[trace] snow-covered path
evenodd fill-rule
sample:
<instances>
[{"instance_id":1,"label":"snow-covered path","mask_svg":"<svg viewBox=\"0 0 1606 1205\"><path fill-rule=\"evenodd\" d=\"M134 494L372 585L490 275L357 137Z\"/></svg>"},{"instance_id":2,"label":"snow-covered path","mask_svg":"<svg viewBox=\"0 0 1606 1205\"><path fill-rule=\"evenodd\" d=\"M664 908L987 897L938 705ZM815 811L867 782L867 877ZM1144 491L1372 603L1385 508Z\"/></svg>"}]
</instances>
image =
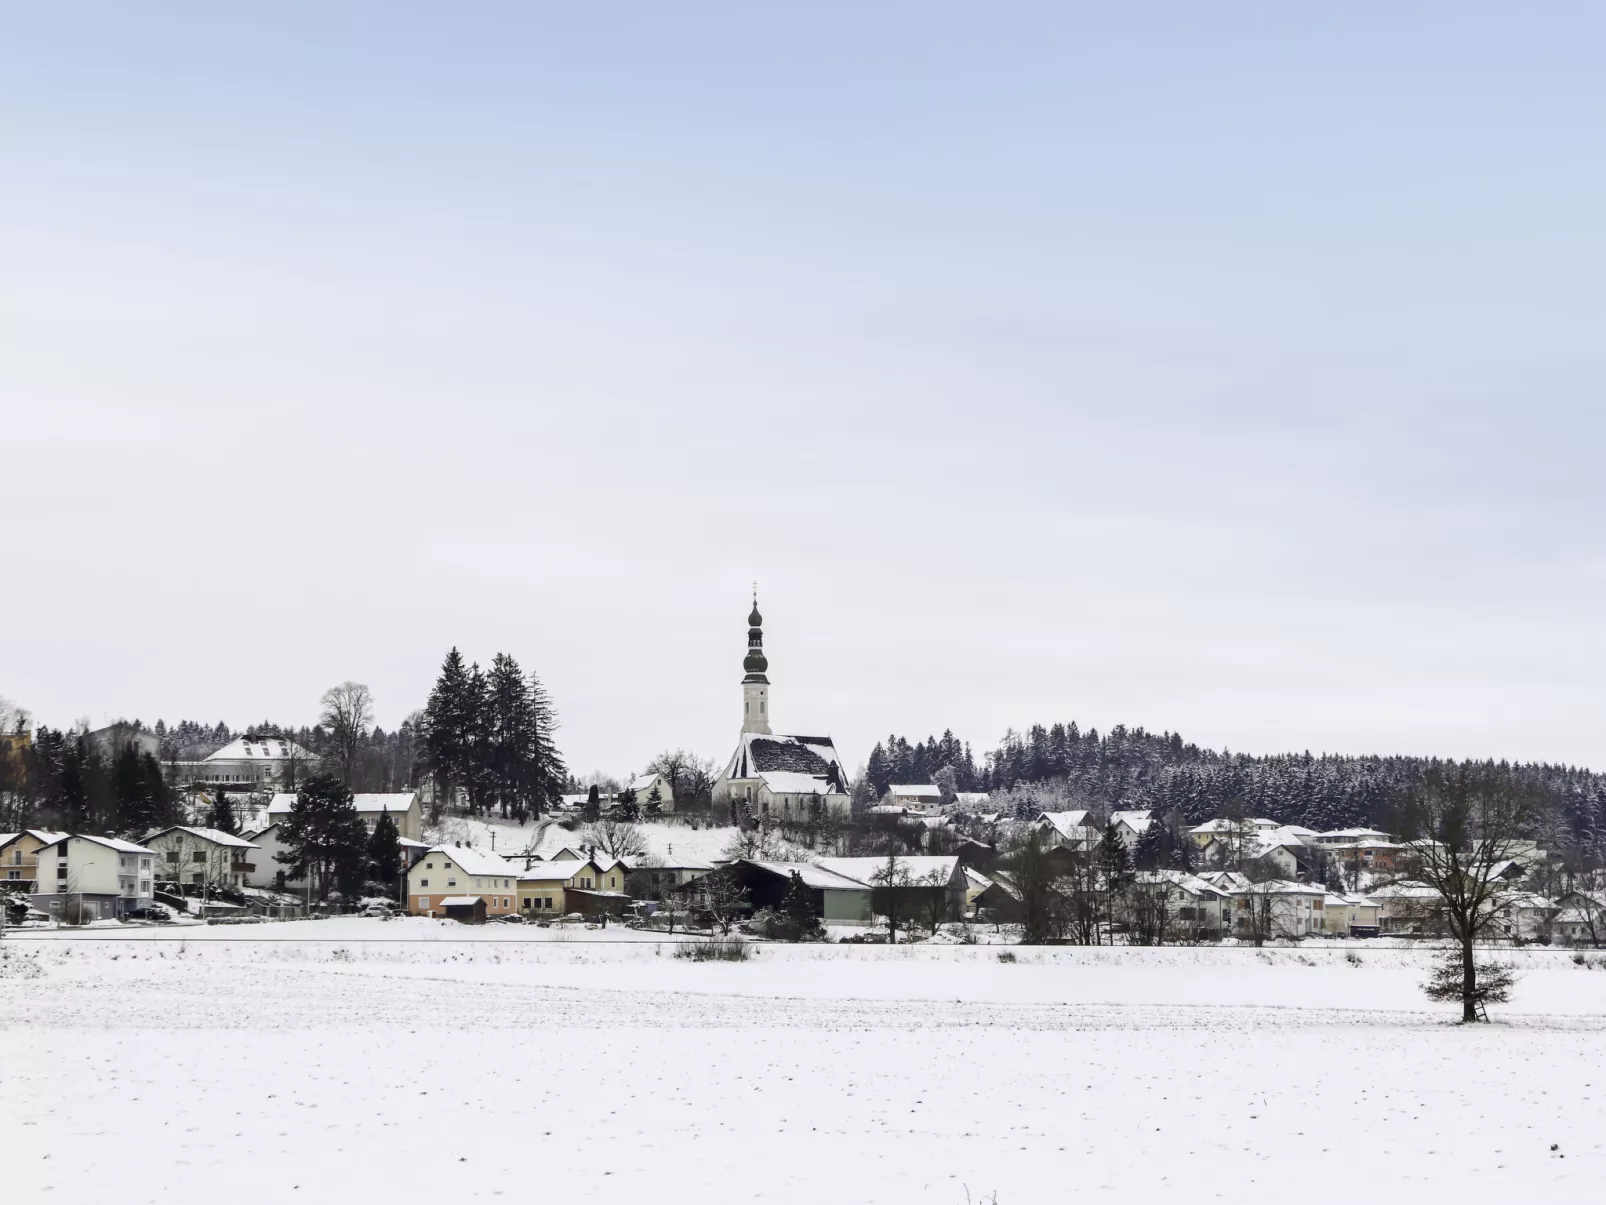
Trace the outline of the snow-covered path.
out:
<instances>
[{"instance_id":1,"label":"snow-covered path","mask_svg":"<svg viewBox=\"0 0 1606 1205\"><path fill-rule=\"evenodd\" d=\"M1530 972L1509 1024L1463 1031L1421 1002L1404 955L1342 970L1244 951L1108 952L1088 960L999 965L995 952L964 948L891 962L864 950L767 950L750 964L689 964L647 947L496 946L443 942L381 950L246 943L50 942L11 945L39 974L0 977L0 1047L11 1136L7 1184L66 1201L443 1199L648 1197L670 1201L944 1202L1102 1199L1127 1202L1291 1194L1305 1201L1501 1200L1558 1192L1587 1200L1606 1173L1606 975L1553 959Z\"/></svg>"}]
</instances>

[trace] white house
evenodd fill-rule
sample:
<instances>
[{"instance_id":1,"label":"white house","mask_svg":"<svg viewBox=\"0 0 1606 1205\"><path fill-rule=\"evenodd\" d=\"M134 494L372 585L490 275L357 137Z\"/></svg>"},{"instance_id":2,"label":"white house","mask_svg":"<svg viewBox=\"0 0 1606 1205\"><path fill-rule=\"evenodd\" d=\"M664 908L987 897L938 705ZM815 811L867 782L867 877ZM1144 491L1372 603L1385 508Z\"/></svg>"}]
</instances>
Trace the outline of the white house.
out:
<instances>
[{"instance_id":1,"label":"white house","mask_svg":"<svg viewBox=\"0 0 1606 1205\"><path fill-rule=\"evenodd\" d=\"M256 872L255 856L262 848L250 840L211 828L174 826L151 835L144 843L157 854L156 875L163 880L210 888L226 887L238 890L250 885L250 876Z\"/></svg>"},{"instance_id":2,"label":"white house","mask_svg":"<svg viewBox=\"0 0 1606 1205\"><path fill-rule=\"evenodd\" d=\"M421 839L422 817L418 791L387 793L357 793L353 795L353 805L368 831L372 832L380 816L389 812L397 826L399 836L415 841ZM266 825L283 823L289 816L297 797L290 793L280 793L272 796L265 811Z\"/></svg>"},{"instance_id":3,"label":"white house","mask_svg":"<svg viewBox=\"0 0 1606 1205\"><path fill-rule=\"evenodd\" d=\"M748 651L743 663L743 724L738 746L711 789L714 804L722 806L744 805L758 816L776 819L805 819L817 812L845 816L852 810L848 776L829 736L776 735L772 731L768 708L770 684L766 674L768 664L762 648L762 619L755 602L749 618Z\"/></svg>"},{"instance_id":4,"label":"white house","mask_svg":"<svg viewBox=\"0 0 1606 1205\"><path fill-rule=\"evenodd\" d=\"M1041 812L1034 822L1046 845L1052 847L1061 845L1076 851L1090 851L1098 845L1102 836L1102 831L1090 822L1091 814L1087 809L1059 812Z\"/></svg>"},{"instance_id":5,"label":"white house","mask_svg":"<svg viewBox=\"0 0 1606 1205\"><path fill-rule=\"evenodd\" d=\"M180 782L196 785L236 788L263 788L274 785L289 786L316 767L319 758L287 737L238 737L200 761L174 763L174 770Z\"/></svg>"},{"instance_id":6,"label":"white house","mask_svg":"<svg viewBox=\"0 0 1606 1205\"><path fill-rule=\"evenodd\" d=\"M635 801L644 816L648 813L651 799L654 789L658 791L658 811L664 814L674 813L675 807L675 797L670 780L660 772L655 771L636 776L630 783L627 789L634 793ZM582 806L585 799L581 796Z\"/></svg>"},{"instance_id":7,"label":"white house","mask_svg":"<svg viewBox=\"0 0 1606 1205\"><path fill-rule=\"evenodd\" d=\"M887 793L882 802L888 805L917 808L940 806L942 800L941 789L934 784L890 784Z\"/></svg>"},{"instance_id":8,"label":"white house","mask_svg":"<svg viewBox=\"0 0 1606 1205\"><path fill-rule=\"evenodd\" d=\"M82 922L120 917L132 911L149 907L154 899L154 850L115 838L70 833L38 850L36 889L30 898L35 908Z\"/></svg>"},{"instance_id":9,"label":"white house","mask_svg":"<svg viewBox=\"0 0 1606 1205\"><path fill-rule=\"evenodd\" d=\"M1110 821L1115 827L1117 836L1130 854L1134 849L1138 840L1159 823L1154 817L1151 810L1120 810L1110 813Z\"/></svg>"},{"instance_id":10,"label":"white house","mask_svg":"<svg viewBox=\"0 0 1606 1205\"><path fill-rule=\"evenodd\" d=\"M443 911L442 900L447 897L475 896L485 900L487 916L516 914L517 910L517 871L514 865L500 855L468 847L434 846L408 871L407 907L412 914L432 916Z\"/></svg>"}]
</instances>

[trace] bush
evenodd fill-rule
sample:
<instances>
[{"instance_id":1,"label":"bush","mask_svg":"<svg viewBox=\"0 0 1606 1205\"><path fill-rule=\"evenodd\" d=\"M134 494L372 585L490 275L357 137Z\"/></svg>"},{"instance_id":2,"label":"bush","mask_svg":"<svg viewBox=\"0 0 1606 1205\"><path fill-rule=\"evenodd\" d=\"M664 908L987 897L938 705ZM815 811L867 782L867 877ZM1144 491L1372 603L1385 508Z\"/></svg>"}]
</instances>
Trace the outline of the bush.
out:
<instances>
[{"instance_id":1,"label":"bush","mask_svg":"<svg viewBox=\"0 0 1606 1205\"><path fill-rule=\"evenodd\" d=\"M1010 951L1000 951L997 956L999 963L1012 964L1017 963L1017 958L1014 952Z\"/></svg>"},{"instance_id":2,"label":"bush","mask_svg":"<svg viewBox=\"0 0 1606 1205\"><path fill-rule=\"evenodd\" d=\"M759 911L744 927L746 931L762 937L775 940L796 941L816 940L823 936L823 926L813 917L808 917L808 928L802 927L801 918L795 918L785 913L766 908Z\"/></svg>"},{"instance_id":3,"label":"bush","mask_svg":"<svg viewBox=\"0 0 1606 1205\"><path fill-rule=\"evenodd\" d=\"M698 962L715 961L745 962L749 960L750 952L747 943L735 938L716 938L705 941L683 943L676 949L675 958Z\"/></svg>"}]
</instances>

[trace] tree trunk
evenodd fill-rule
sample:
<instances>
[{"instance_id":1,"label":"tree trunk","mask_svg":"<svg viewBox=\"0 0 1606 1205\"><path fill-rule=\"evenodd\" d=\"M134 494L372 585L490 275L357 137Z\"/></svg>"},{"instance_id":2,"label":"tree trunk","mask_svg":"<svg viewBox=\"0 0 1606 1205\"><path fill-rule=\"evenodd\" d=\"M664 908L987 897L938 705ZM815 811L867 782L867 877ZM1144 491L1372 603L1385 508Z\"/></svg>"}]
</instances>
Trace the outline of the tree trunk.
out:
<instances>
[{"instance_id":1,"label":"tree trunk","mask_svg":"<svg viewBox=\"0 0 1606 1205\"><path fill-rule=\"evenodd\" d=\"M1463 1023L1472 1023L1478 1020L1476 1009L1476 980L1475 957L1472 939L1469 935L1462 940L1463 996Z\"/></svg>"}]
</instances>

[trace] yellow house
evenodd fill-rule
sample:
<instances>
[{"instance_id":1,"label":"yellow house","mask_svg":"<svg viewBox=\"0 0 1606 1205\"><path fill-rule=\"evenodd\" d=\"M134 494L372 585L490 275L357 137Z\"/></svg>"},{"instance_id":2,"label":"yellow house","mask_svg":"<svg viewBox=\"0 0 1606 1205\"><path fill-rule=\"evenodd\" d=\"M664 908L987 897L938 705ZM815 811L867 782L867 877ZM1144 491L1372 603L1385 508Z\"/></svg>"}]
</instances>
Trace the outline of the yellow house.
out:
<instances>
[{"instance_id":1,"label":"yellow house","mask_svg":"<svg viewBox=\"0 0 1606 1205\"><path fill-rule=\"evenodd\" d=\"M517 881L515 865L496 854L467 847L435 846L422 856L408 872L408 909L412 914L429 916L444 914L440 901L449 897L479 897L485 901L487 918L516 913Z\"/></svg>"},{"instance_id":2,"label":"yellow house","mask_svg":"<svg viewBox=\"0 0 1606 1205\"><path fill-rule=\"evenodd\" d=\"M39 849L63 839L68 834L43 830L25 830L19 833L0 833L0 882L5 884L0 890L28 892L34 890L33 885L36 879Z\"/></svg>"}]
</instances>

